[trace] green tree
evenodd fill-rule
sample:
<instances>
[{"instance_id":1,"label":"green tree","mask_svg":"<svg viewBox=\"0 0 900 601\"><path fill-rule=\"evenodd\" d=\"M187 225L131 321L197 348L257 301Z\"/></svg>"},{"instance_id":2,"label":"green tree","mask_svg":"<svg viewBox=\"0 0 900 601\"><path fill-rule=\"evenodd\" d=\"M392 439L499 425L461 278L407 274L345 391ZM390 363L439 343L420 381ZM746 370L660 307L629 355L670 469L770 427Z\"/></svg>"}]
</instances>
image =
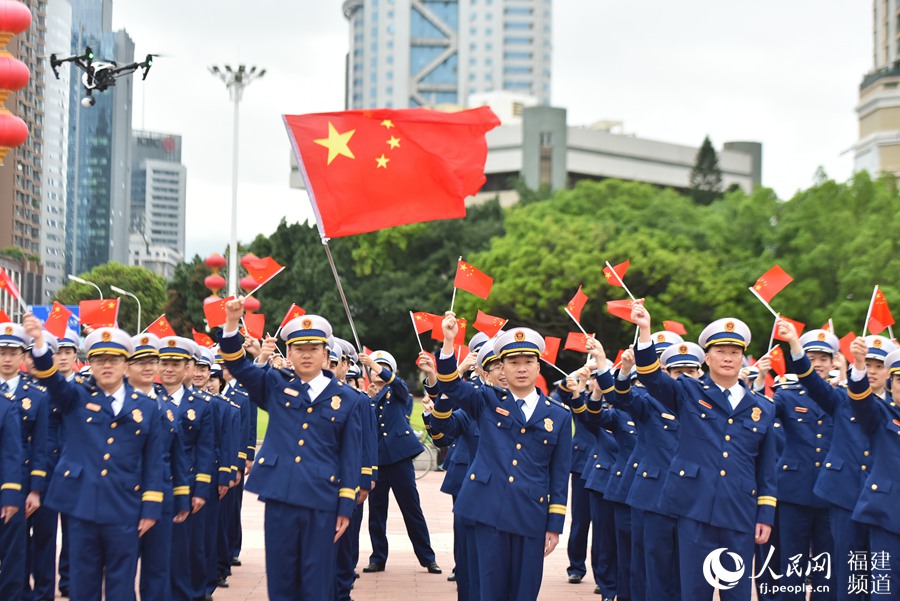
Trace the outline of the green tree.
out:
<instances>
[{"instance_id":1,"label":"green tree","mask_svg":"<svg viewBox=\"0 0 900 601\"><path fill-rule=\"evenodd\" d=\"M80 274L80 277L95 284L101 289L104 298L120 298L118 321L119 327L130 333L137 333L138 306L131 297L120 295L112 291L111 286L115 286L132 293L141 301L141 328L145 327L153 319L161 313L166 299L165 280L147 268L128 266L113 261L93 268L89 273ZM57 293L56 300L64 304L76 305L83 300L97 299L97 290L89 285L71 282Z\"/></svg>"},{"instance_id":2,"label":"green tree","mask_svg":"<svg viewBox=\"0 0 900 601\"><path fill-rule=\"evenodd\" d=\"M695 163L690 173L690 195L697 204L708 205L722 196L722 173L719 165L717 153L708 136L706 136L696 156Z\"/></svg>"}]
</instances>

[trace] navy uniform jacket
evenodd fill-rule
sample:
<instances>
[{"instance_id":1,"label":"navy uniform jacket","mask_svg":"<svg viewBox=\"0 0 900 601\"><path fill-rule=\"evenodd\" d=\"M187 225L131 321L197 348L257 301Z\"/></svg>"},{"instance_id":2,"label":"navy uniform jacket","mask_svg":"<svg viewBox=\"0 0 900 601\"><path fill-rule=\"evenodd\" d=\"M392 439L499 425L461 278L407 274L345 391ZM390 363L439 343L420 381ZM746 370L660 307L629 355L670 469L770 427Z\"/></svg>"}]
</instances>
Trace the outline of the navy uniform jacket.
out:
<instances>
[{"instance_id":1,"label":"navy uniform jacket","mask_svg":"<svg viewBox=\"0 0 900 601\"><path fill-rule=\"evenodd\" d=\"M232 478L232 467L236 462L237 454L232 438L232 408L230 402L220 395L213 395L205 391L190 387L189 391L192 396L201 398L206 402L211 412L213 439L213 463L211 473L216 473L216 486L228 486ZM210 494L219 495L213 486Z\"/></svg>"},{"instance_id":2,"label":"navy uniform jacket","mask_svg":"<svg viewBox=\"0 0 900 601\"><path fill-rule=\"evenodd\" d=\"M176 416L177 408L168 398L163 387L159 385L155 385L152 392L149 396L156 401L159 408L159 414L161 426L160 437L160 447L162 451L162 479L165 494L171 489L174 501L174 512L191 510L189 478L190 472L190 464L183 446Z\"/></svg>"},{"instance_id":3,"label":"navy uniform jacket","mask_svg":"<svg viewBox=\"0 0 900 601\"><path fill-rule=\"evenodd\" d=\"M221 395L239 408L239 427L237 433L238 444L236 445L238 462L237 468L243 473L244 467L244 462L249 459L252 461L251 448L255 450L256 434L255 429L251 434L251 409L255 412L256 408L251 402L245 390L235 387L228 387L228 391Z\"/></svg>"},{"instance_id":4,"label":"navy uniform jacket","mask_svg":"<svg viewBox=\"0 0 900 601\"><path fill-rule=\"evenodd\" d=\"M512 534L543 539L547 532L563 532L570 474L572 425L570 411L563 406L550 400L538 389L539 399L531 418L525 424L513 395L507 390L490 386L475 387L459 377L455 357L437 359L439 388L453 404L478 421L479 431L478 448L454 506L454 512L465 518Z\"/></svg>"},{"instance_id":5,"label":"navy uniform jacket","mask_svg":"<svg viewBox=\"0 0 900 601\"><path fill-rule=\"evenodd\" d=\"M581 473L585 481L585 488L601 494L605 494L609 483L611 470L618 457L618 444L611 430L600 426L598 416L602 414L593 410L588 414L583 398L571 399L571 392L560 386L559 397L564 403L568 403L579 424L594 436L588 450L587 458ZM610 390L603 390L606 395Z\"/></svg>"},{"instance_id":6,"label":"navy uniform jacket","mask_svg":"<svg viewBox=\"0 0 900 601\"><path fill-rule=\"evenodd\" d=\"M594 442L594 435L586 428L578 424L576 419L573 436L572 459L570 472L581 476L584 469L592 446ZM555 400L562 402L559 391L550 396Z\"/></svg>"},{"instance_id":7,"label":"navy uniform jacket","mask_svg":"<svg viewBox=\"0 0 900 601\"><path fill-rule=\"evenodd\" d=\"M829 505L813 494L813 488L824 464L831 442L833 426L832 418L813 401L801 384L783 384L774 394L776 414L782 425L780 429L783 434L784 444L777 467L778 497L780 501L811 507L825 508Z\"/></svg>"},{"instance_id":8,"label":"navy uniform jacket","mask_svg":"<svg viewBox=\"0 0 900 601\"><path fill-rule=\"evenodd\" d=\"M371 399L371 404L375 411L378 425L378 465L388 465L418 456L424 449L409 422L411 407L409 400L409 392L405 382L383 366L379 375L386 383L375 397Z\"/></svg>"},{"instance_id":9,"label":"navy uniform jacket","mask_svg":"<svg viewBox=\"0 0 900 601\"><path fill-rule=\"evenodd\" d=\"M662 494L663 487L670 464L678 446L679 423L675 415L641 387L632 387L630 380L621 380L616 377L613 403L628 413L640 426L637 437L644 440L644 452L636 469L636 475L625 500L627 504L638 509L665 515L669 515L668 506Z\"/></svg>"},{"instance_id":10,"label":"navy uniform jacket","mask_svg":"<svg viewBox=\"0 0 900 601\"><path fill-rule=\"evenodd\" d=\"M807 357L803 356L793 362L793 371L810 396L822 409L833 418L833 432L832 441L824 460L825 469L821 470L813 489L814 494L821 499L850 511L855 508L860 492L864 488L872 463L870 441L853 412L850 394L847 389L833 387L816 373L811 366ZM868 382L864 380L856 386L868 389ZM825 440L824 433L820 440Z\"/></svg>"},{"instance_id":11,"label":"navy uniform jacket","mask_svg":"<svg viewBox=\"0 0 900 601\"><path fill-rule=\"evenodd\" d=\"M15 391L7 394L5 399L18 409L22 446L24 456L20 468L20 476L18 480L22 485L25 495L34 490L43 494L46 490L50 468L49 441L49 399L45 389L31 380L26 373L20 373L20 379Z\"/></svg>"},{"instance_id":12,"label":"navy uniform jacket","mask_svg":"<svg viewBox=\"0 0 900 601\"><path fill-rule=\"evenodd\" d=\"M246 490L257 493L262 501L271 500L294 506L325 511L335 511L338 515L350 517L356 505L356 497L361 471L361 415L355 405L361 400L356 390L338 381L328 370L321 373L331 380L319 396L311 402L301 387L302 381L293 371L259 368L244 356L240 334L220 338L220 352L228 369L246 388L252 400L269 413L269 424L266 436L256 458L256 464L247 480Z\"/></svg>"},{"instance_id":13,"label":"navy uniform jacket","mask_svg":"<svg viewBox=\"0 0 900 601\"><path fill-rule=\"evenodd\" d=\"M24 496L20 479L21 469L24 459L20 431L18 409L11 403L0 403L0 506L20 506L24 500Z\"/></svg>"},{"instance_id":14,"label":"navy uniform jacket","mask_svg":"<svg viewBox=\"0 0 900 601\"><path fill-rule=\"evenodd\" d=\"M754 532L756 523L773 524L777 502L775 468L777 459L773 424L774 412L772 401L753 392L743 382L744 396L734 411L717 385L707 375L698 380L683 376L675 380L662 372L653 344L635 352L638 376L650 394L680 419L681 433L677 452L671 463L663 492L672 514L717 527L744 532Z\"/></svg>"},{"instance_id":15,"label":"navy uniform jacket","mask_svg":"<svg viewBox=\"0 0 900 601\"><path fill-rule=\"evenodd\" d=\"M453 438L455 447L446 468L446 473L441 488L441 492L455 496L459 494L472 461L477 452L479 441L478 422L474 419L463 409L454 409L453 404L446 394L441 394L435 401L434 411L432 415L432 428L434 432ZM486 385L479 383L478 388Z\"/></svg>"},{"instance_id":16,"label":"navy uniform jacket","mask_svg":"<svg viewBox=\"0 0 900 601\"><path fill-rule=\"evenodd\" d=\"M175 409L174 413L181 435L182 444L190 467L189 483L192 487L191 495L207 499L210 494L215 455L214 440L215 436L212 409L209 402L205 397L195 394L182 384L183 391L180 403ZM167 401L172 397L167 395Z\"/></svg>"},{"instance_id":17,"label":"navy uniform jacket","mask_svg":"<svg viewBox=\"0 0 900 601\"><path fill-rule=\"evenodd\" d=\"M851 519L879 528L883 528L895 535L900 535L900 515L896 512L900 502L900 416L900 410L887 391L885 400L878 398L869 388L868 392L860 392L861 398L854 399L851 406L861 425L864 432L871 437L873 449L875 453L872 469L865 486L860 495ZM865 378L862 382L868 388L868 383ZM849 384L855 388L852 379Z\"/></svg>"},{"instance_id":18,"label":"navy uniform jacket","mask_svg":"<svg viewBox=\"0 0 900 601\"><path fill-rule=\"evenodd\" d=\"M34 358L36 375L47 388L52 402L61 410L67 440L46 496L46 505L52 509L85 521L114 524L136 524L140 518L159 520L163 500L160 437L161 424L156 401L136 391L126 381L124 405L116 417L105 394L89 380L76 377L74 382L68 382L59 374L50 351Z\"/></svg>"},{"instance_id":19,"label":"navy uniform jacket","mask_svg":"<svg viewBox=\"0 0 900 601\"><path fill-rule=\"evenodd\" d=\"M371 405L368 395L345 384L343 388L348 388L357 394L357 409L359 413L361 432L361 443L360 450L361 464L359 489L372 490L372 481L377 481L378 477L377 465L378 461L377 437L378 433L375 412Z\"/></svg>"}]
</instances>

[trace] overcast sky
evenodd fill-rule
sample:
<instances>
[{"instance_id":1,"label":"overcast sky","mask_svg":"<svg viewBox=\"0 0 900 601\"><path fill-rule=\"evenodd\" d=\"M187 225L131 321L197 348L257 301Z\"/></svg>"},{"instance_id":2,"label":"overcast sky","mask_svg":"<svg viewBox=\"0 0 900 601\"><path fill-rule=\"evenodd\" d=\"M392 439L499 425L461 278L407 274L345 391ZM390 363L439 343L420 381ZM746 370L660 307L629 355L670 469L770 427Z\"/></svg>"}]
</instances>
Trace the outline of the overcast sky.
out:
<instances>
[{"instance_id":1,"label":"overcast sky","mask_svg":"<svg viewBox=\"0 0 900 601\"><path fill-rule=\"evenodd\" d=\"M567 108L570 126L602 120L623 120L625 131L642 137L697 146L708 133L718 149L727 140L755 140L764 143L763 182L784 198L809 185L819 164L837 181L851 176L852 147L857 135L856 105L860 79L872 66L872 5L859 0L840 0L824 4L819 0L774 1L688 0L649 3L603 0L553 0L552 104ZM183 162L188 169L188 256L224 250L230 233L232 106L224 84L206 71L210 64L241 63L267 68L267 75L247 88L240 108L239 237L243 243L274 230L282 216L291 222L312 216L306 194L289 188L289 145L281 114L343 110L345 52L348 48L348 28L339 0L153 0L114 0L113 25L127 30L136 44L136 56L161 52L146 82L135 82L134 127L183 135Z\"/></svg>"}]
</instances>

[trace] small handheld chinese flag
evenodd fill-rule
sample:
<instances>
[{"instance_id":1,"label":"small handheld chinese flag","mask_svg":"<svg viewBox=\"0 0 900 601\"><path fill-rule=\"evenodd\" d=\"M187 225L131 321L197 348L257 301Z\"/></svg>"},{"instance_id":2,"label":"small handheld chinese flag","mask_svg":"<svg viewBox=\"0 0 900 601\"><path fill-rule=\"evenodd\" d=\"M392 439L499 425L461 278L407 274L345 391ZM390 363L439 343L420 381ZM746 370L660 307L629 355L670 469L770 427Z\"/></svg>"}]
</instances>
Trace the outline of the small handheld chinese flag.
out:
<instances>
[{"instance_id":1,"label":"small handheld chinese flag","mask_svg":"<svg viewBox=\"0 0 900 601\"><path fill-rule=\"evenodd\" d=\"M421 335L421 334L432 331L436 324L440 324L443 320L443 316L428 313L426 312L413 312L413 320L417 334Z\"/></svg>"},{"instance_id":2,"label":"small handheld chinese flag","mask_svg":"<svg viewBox=\"0 0 900 601\"><path fill-rule=\"evenodd\" d=\"M454 287L471 293L483 299L487 299L493 284L493 279L470 264L464 261L459 260L456 275L454 281Z\"/></svg>"},{"instance_id":3,"label":"small handheld chinese flag","mask_svg":"<svg viewBox=\"0 0 900 601\"><path fill-rule=\"evenodd\" d=\"M492 338L501 330L508 320L502 318L489 315L478 310L476 319L473 323L473 328Z\"/></svg>"},{"instance_id":4,"label":"small handheld chinese flag","mask_svg":"<svg viewBox=\"0 0 900 601\"><path fill-rule=\"evenodd\" d=\"M548 336L544 338L545 344L545 351L541 354L541 358L547 362L555 365L562 341L560 338Z\"/></svg>"},{"instance_id":5,"label":"small handheld chinese flag","mask_svg":"<svg viewBox=\"0 0 900 601\"><path fill-rule=\"evenodd\" d=\"M791 323L794 327L798 336L802 335L805 325L804 323L791 319L782 315L779 319ZM778 331L777 326L774 332L774 339L787 342L784 338L780 337Z\"/></svg>"},{"instance_id":6,"label":"small handheld chinese flag","mask_svg":"<svg viewBox=\"0 0 900 601\"><path fill-rule=\"evenodd\" d=\"M633 323L631 316L633 301L629 299L625 299L623 300L607 301L607 309L609 313L626 321Z\"/></svg>"},{"instance_id":7,"label":"small handheld chinese flag","mask_svg":"<svg viewBox=\"0 0 900 601\"><path fill-rule=\"evenodd\" d=\"M589 297L582 292L582 286L579 286L579 288L574 296L567 305L567 309L576 322L580 323L581 313Z\"/></svg>"},{"instance_id":8,"label":"small handheld chinese flag","mask_svg":"<svg viewBox=\"0 0 900 601\"><path fill-rule=\"evenodd\" d=\"M581 332L569 332L565 343L564 350L573 350L585 353L587 352L586 343L587 336Z\"/></svg>"},{"instance_id":9,"label":"small handheld chinese flag","mask_svg":"<svg viewBox=\"0 0 900 601\"><path fill-rule=\"evenodd\" d=\"M12 321L8 314L4 311L0 309L0 322L10 322Z\"/></svg>"},{"instance_id":10,"label":"small handheld chinese flag","mask_svg":"<svg viewBox=\"0 0 900 601\"><path fill-rule=\"evenodd\" d=\"M251 278L257 282L258 287L262 286L280 272L285 269L271 257L266 257L259 259L246 259L243 264Z\"/></svg>"},{"instance_id":11,"label":"small handheld chinese flag","mask_svg":"<svg viewBox=\"0 0 900 601\"><path fill-rule=\"evenodd\" d=\"M81 324L90 326L94 328L105 327L116 327L119 303L119 299L103 299L101 300L87 300L79 302L79 315Z\"/></svg>"},{"instance_id":12,"label":"small handheld chinese flag","mask_svg":"<svg viewBox=\"0 0 900 601\"><path fill-rule=\"evenodd\" d=\"M54 336L59 339L64 337L65 335L69 318L73 315L71 311L63 305L57 301L54 301L47 319L43 327Z\"/></svg>"},{"instance_id":13,"label":"small handheld chinese flag","mask_svg":"<svg viewBox=\"0 0 900 601\"><path fill-rule=\"evenodd\" d=\"M781 376L785 375L787 370L785 357L782 348L776 345L769 353L772 370Z\"/></svg>"},{"instance_id":14,"label":"small handheld chinese flag","mask_svg":"<svg viewBox=\"0 0 900 601\"><path fill-rule=\"evenodd\" d=\"M606 279L609 284L618 287L623 287L624 277L630 265L630 259L612 267L611 271L609 267L603 267L603 273Z\"/></svg>"},{"instance_id":15,"label":"small handheld chinese flag","mask_svg":"<svg viewBox=\"0 0 900 601\"><path fill-rule=\"evenodd\" d=\"M157 337L162 338L176 335L173 328L172 328L164 313L151 323L146 329L146 331L157 336Z\"/></svg>"},{"instance_id":16,"label":"small handheld chinese flag","mask_svg":"<svg viewBox=\"0 0 900 601\"><path fill-rule=\"evenodd\" d=\"M457 321L459 328L458 334L454 340L454 345L457 346L465 343L465 333L467 325L467 320L463 318L458 318ZM438 341L443 341L444 337L443 333L442 324L443 318L439 316L434 316L439 318L433 322L432 333L432 339Z\"/></svg>"},{"instance_id":17,"label":"small handheld chinese flag","mask_svg":"<svg viewBox=\"0 0 900 601\"><path fill-rule=\"evenodd\" d=\"M851 331L839 340L840 346L840 350L847 360L849 364L853 364L855 359L851 350L851 343L857 338L855 332Z\"/></svg>"},{"instance_id":18,"label":"small handheld chinese flag","mask_svg":"<svg viewBox=\"0 0 900 601\"><path fill-rule=\"evenodd\" d=\"M280 330L283 329L286 324L293 319L300 317L306 314L305 309L293 303L290 307L278 329Z\"/></svg>"},{"instance_id":19,"label":"small handheld chinese flag","mask_svg":"<svg viewBox=\"0 0 900 601\"><path fill-rule=\"evenodd\" d=\"M212 348L215 344L212 338L206 334L198 331L192 328L192 335L195 342L200 345L207 348Z\"/></svg>"},{"instance_id":20,"label":"small handheld chinese flag","mask_svg":"<svg viewBox=\"0 0 900 601\"><path fill-rule=\"evenodd\" d=\"M209 328L219 327L225 324L226 320L226 314L225 305L227 301L234 297L223 299L212 297L204 301L203 311Z\"/></svg>"},{"instance_id":21,"label":"small handheld chinese flag","mask_svg":"<svg viewBox=\"0 0 900 601\"><path fill-rule=\"evenodd\" d=\"M13 281L9 273L4 269L0 268L0 290L4 290L17 300L21 301L20 291Z\"/></svg>"},{"instance_id":22,"label":"small handheld chinese flag","mask_svg":"<svg viewBox=\"0 0 900 601\"><path fill-rule=\"evenodd\" d=\"M370 232L405 224L465 217L465 197L476 194L485 181L484 168L487 155L486 133L501 123L488 106L451 113L422 109L381 109L284 116L284 120L313 208L320 234L325 239Z\"/></svg>"},{"instance_id":23,"label":"small handheld chinese flag","mask_svg":"<svg viewBox=\"0 0 900 601\"><path fill-rule=\"evenodd\" d=\"M663 322L663 326L665 330L683 336L688 335L685 326L681 323L676 321L664 320Z\"/></svg>"},{"instance_id":24,"label":"small handheld chinese flag","mask_svg":"<svg viewBox=\"0 0 900 601\"><path fill-rule=\"evenodd\" d=\"M788 275L780 266L776 265L760 277L754 285L753 288L756 294L767 302L771 302L772 298L794 280L790 275Z\"/></svg>"},{"instance_id":25,"label":"small handheld chinese flag","mask_svg":"<svg viewBox=\"0 0 900 601\"><path fill-rule=\"evenodd\" d=\"M244 323L249 334L253 339L260 340L264 338L265 328L265 317L263 314L253 313L246 313L244 316Z\"/></svg>"},{"instance_id":26,"label":"small handheld chinese flag","mask_svg":"<svg viewBox=\"0 0 900 601\"><path fill-rule=\"evenodd\" d=\"M879 334L889 326L895 325L895 321L890 310L885 296L883 292L880 288L876 288L871 304L870 315L867 327L872 334Z\"/></svg>"}]
</instances>

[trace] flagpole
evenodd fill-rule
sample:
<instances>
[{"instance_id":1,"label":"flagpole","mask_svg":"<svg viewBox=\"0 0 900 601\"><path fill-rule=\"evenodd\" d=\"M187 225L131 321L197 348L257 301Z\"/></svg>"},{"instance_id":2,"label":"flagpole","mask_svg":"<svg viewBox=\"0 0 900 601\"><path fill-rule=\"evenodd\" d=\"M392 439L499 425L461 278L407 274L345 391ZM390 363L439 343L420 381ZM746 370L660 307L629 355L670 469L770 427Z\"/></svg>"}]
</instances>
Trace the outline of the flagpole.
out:
<instances>
[{"instance_id":1,"label":"flagpole","mask_svg":"<svg viewBox=\"0 0 900 601\"><path fill-rule=\"evenodd\" d=\"M262 283L244 296L245 300L253 295L261 288L284 270L286 266L282 266L280 269Z\"/></svg>"},{"instance_id":2,"label":"flagpole","mask_svg":"<svg viewBox=\"0 0 900 601\"><path fill-rule=\"evenodd\" d=\"M772 349L774 345L774 338L777 330L778 320L781 317L776 314L776 318L774 322L773 327L768 346L768 350L766 354L768 354Z\"/></svg>"},{"instance_id":3,"label":"flagpole","mask_svg":"<svg viewBox=\"0 0 900 601\"><path fill-rule=\"evenodd\" d=\"M409 311L409 313L416 336L417 342L420 348L420 351L424 353L424 349L415 323L415 319L412 311Z\"/></svg>"},{"instance_id":4,"label":"flagpole","mask_svg":"<svg viewBox=\"0 0 900 601\"><path fill-rule=\"evenodd\" d=\"M892 326L889 325L888 328L888 332L891 340L894 340L894 336L892 330Z\"/></svg>"},{"instance_id":5,"label":"flagpole","mask_svg":"<svg viewBox=\"0 0 900 601\"><path fill-rule=\"evenodd\" d=\"M581 325L578 320L576 320L574 316L568 309L569 308L565 308L564 310L569 317L574 321L579 329L586 337L590 337L590 336L584 329Z\"/></svg>"},{"instance_id":6,"label":"flagpole","mask_svg":"<svg viewBox=\"0 0 900 601\"><path fill-rule=\"evenodd\" d=\"M332 256L328 243L328 239L323 237L322 240L339 292L356 344L358 349L362 350L363 348L360 342L344 291L342 287L341 281Z\"/></svg>"},{"instance_id":7,"label":"flagpole","mask_svg":"<svg viewBox=\"0 0 900 601\"><path fill-rule=\"evenodd\" d=\"M874 304L875 299L878 291L878 285L875 285L873 292L872 298L869 305L866 318L862 332L861 337L865 338L866 334L866 330L870 319Z\"/></svg>"},{"instance_id":8,"label":"flagpole","mask_svg":"<svg viewBox=\"0 0 900 601\"><path fill-rule=\"evenodd\" d=\"M453 294L452 292L450 311L452 313L454 308L457 289L454 281ZM462 262L462 256L459 256L458 261L457 268L457 272L458 274L459 267L459 263Z\"/></svg>"},{"instance_id":9,"label":"flagpole","mask_svg":"<svg viewBox=\"0 0 900 601\"><path fill-rule=\"evenodd\" d=\"M556 370L564 376L564 378L568 378L570 374L568 374L554 364L550 362L542 357L540 359L546 364L550 366Z\"/></svg>"},{"instance_id":10,"label":"flagpole","mask_svg":"<svg viewBox=\"0 0 900 601\"><path fill-rule=\"evenodd\" d=\"M623 280L619 275L613 268L607 260L605 263L608 268L615 276L619 283L623 288L632 300L632 301L636 301L636 299L625 284Z\"/></svg>"},{"instance_id":11,"label":"flagpole","mask_svg":"<svg viewBox=\"0 0 900 601\"><path fill-rule=\"evenodd\" d=\"M836 335L835 332L835 331L832 318L829 318L828 323L830 332Z\"/></svg>"},{"instance_id":12,"label":"flagpole","mask_svg":"<svg viewBox=\"0 0 900 601\"><path fill-rule=\"evenodd\" d=\"M756 298L762 303L777 320L780 316L770 305L768 302L763 299L753 287L747 288L753 293Z\"/></svg>"},{"instance_id":13,"label":"flagpole","mask_svg":"<svg viewBox=\"0 0 900 601\"><path fill-rule=\"evenodd\" d=\"M636 326L636 329L633 343L633 347L636 349L639 338L640 330L640 326Z\"/></svg>"}]
</instances>

